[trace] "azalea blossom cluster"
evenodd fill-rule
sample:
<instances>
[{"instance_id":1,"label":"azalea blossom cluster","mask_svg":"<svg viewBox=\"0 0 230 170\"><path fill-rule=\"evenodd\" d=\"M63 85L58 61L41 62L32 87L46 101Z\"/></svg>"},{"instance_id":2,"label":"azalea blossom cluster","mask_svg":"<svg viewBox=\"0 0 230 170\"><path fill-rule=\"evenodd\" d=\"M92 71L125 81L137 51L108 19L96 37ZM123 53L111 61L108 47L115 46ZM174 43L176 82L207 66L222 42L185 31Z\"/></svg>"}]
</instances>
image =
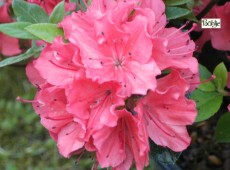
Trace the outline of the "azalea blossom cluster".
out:
<instances>
[{"instance_id":1,"label":"azalea blossom cluster","mask_svg":"<svg viewBox=\"0 0 230 170\"><path fill-rule=\"evenodd\" d=\"M56 141L60 154L66 157L86 151L93 152L101 167L111 167L117 170L128 170L134 163L137 170L141 170L149 164L150 141L178 152L187 148L190 143L190 138L185 126L193 123L197 114L195 102L186 98L187 93L193 90L199 80L197 60L193 56L195 45L188 35L189 31L181 31L185 27L177 28L166 28L165 6L162 0L93 0L86 12L80 11L65 17L59 25L64 30L65 38L59 37L45 47L38 58L30 63L26 69L29 80L38 90L32 105L41 118L41 123L49 132L52 138Z\"/></svg>"}]
</instances>

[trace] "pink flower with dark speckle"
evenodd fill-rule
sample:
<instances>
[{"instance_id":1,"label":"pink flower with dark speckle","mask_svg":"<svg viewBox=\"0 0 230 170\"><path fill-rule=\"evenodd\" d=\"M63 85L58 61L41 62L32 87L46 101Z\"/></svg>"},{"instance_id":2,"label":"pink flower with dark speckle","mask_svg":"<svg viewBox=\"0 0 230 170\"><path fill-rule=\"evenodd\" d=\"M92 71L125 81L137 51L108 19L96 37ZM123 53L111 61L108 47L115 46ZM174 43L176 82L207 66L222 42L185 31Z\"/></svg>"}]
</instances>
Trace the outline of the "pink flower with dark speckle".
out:
<instances>
[{"instance_id":1,"label":"pink flower with dark speckle","mask_svg":"<svg viewBox=\"0 0 230 170\"><path fill-rule=\"evenodd\" d=\"M180 29L174 28L166 28L165 6L162 0L155 1L147 0L140 1L136 0L93 0L86 12L80 11L65 17L59 26L63 28L65 36L65 42L59 37L45 47L39 57L29 64L26 71L29 79L38 90L34 101L32 101L34 109L40 116L42 125L49 130L51 137L56 141L60 154L66 157L86 151L95 152L95 166L99 164L102 168L111 167L115 170L128 170L135 164L137 170L141 170L149 164L150 141L176 151L181 151L187 148L191 142L185 125L192 125L197 113L195 103L184 96L196 87L192 84L197 81L198 69L197 60L192 56L195 48L194 42L188 36L189 31L183 32L184 25Z\"/></svg>"}]
</instances>

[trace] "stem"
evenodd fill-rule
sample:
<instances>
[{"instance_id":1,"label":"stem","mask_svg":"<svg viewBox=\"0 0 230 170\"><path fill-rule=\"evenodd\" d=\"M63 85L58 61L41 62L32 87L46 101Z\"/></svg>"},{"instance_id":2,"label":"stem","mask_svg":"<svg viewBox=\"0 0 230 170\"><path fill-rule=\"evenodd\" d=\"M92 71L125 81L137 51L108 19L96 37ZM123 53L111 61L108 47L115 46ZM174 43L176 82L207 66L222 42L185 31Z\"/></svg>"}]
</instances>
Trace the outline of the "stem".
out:
<instances>
[{"instance_id":1,"label":"stem","mask_svg":"<svg viewBox=\"0 0 230 170\"><path fill-rule=\"evenodd\" d=\"M203 18L216 4L217 2L218 4L219 0L211 0L209 4L196 16L197 20L201 20L201 18ZM193 21L189 21L186 27L184 28L188 29L192 27L193 23Z\"/></svg>"},{"instance_id":2,"label":"stem","mask_svg":"<svg viewBox=\"0 0 230 170\"><path fill-rule=\"evenodd\" d=\"M216 4L216 2L217 4L219 0L212 0L200 13L195 17L199 20L205 16Z\"/></svg>"}]
</instances>

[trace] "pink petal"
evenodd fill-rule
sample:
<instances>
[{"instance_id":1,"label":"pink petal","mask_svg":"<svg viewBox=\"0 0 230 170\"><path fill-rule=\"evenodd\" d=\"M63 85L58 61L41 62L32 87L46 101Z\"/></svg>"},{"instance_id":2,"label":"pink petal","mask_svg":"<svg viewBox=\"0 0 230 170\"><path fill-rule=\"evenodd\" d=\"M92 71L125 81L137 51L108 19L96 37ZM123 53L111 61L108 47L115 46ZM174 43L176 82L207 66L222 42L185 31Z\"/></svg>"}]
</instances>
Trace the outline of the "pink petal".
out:
<instances>
[{"instance_id":1,"label":"pink petal","mask_svg":"<svg viewBox=\"0 0 230 170\"><path fill-rule=\"evenodd\" d=\"M122 143L124 142L121 135L120 134L122 130L120 127L115 128L105 127L104 127L100 130L93 134L94 142L95 145L98 151L97 154L97 158L99 163L100 163L101 168L110 166L115 167L122 163L126 158L126 156L123 144Z\"/></svg>"},{"instance_id":2,"label":"pink petal","mask_svg":"<svg viewBox=\"0 0 230 170\"><path fill-rule=\"evenodd\" d=\"M68 114L66 115L70 114L66 111L66 105L67 103L64 89L59 88L55 87L50 87L48 88L42 89L36 94L36 98L35 101L37 102L33 102L33 106L35 110L40 116L45 117L51 118L56 117L62 116L67 117L64 115Z\"/></svg>"},{"instance_id":3,"label":"pink petal","mask_svg":"<svg viewBox=\"0 0 230 170\"><path fill-rule=\"evenodd\" d=\"M134 18L133 21L127 23L128 30L132 35L127 43L131 45L128 47L129 51L132 55L133 58L137 61L141 63L145 63L148 62L151 56L152 52L152 48L153 46L149 35L147 31L148 21L146 17L139 15Z\"/></svg>"},{"instance_id":4,"label":"pink petal","mask_svg":"<svg viewBox=\"0 0 230 170\"><path fill-rule=\"evenodd\" d=\"M118 169L122 167L129 168L131 161L131 157L128 158L131 152L136 163L136 169L140 170L148 164L148 153L149 149L148 142L148 138L145 127L143 126L143 122L138 117L134 117L131 113L124 110L117 111L120 118L116 127L108 128L110 127L104 127L93 134L94 142L97 149L97 157L99 162L102 167L111 166ZM121 155L118 158L117 155Z\"/></svg>"},{"instance_id":5,"label":"pink petal","mask_svg":"<svg viewBox=\"0 0 230 170\"><path fill-rule=\"evenodd\" d=\"M159 88L154 92L150 92L141 100L136 109L136 112L141 113L144 115L146 121L148 132L150 137L156 144L168 147L175 151L181 151L187 148L190 142L190 138L188 134L185 126L193 123L197 114L195 102L186 98L185 95L186 90L188 90L188 84L182 79L177 71L172 70L170 74L164 77L159 79Z\"/></svg>"},{"instance_id":6,"label":"pink petal","mask_svg":"<svg viewBox=\"0 0 230 170\"><path fill-rule=\"evenodd\" d=\"M147 8L151 9L154 12L155 16L155 20L152 32L152 35L156 35L160 32L162 32L166 25L166 20L165 9L165 5L163 1L161 0L153 0L155 1L149 0L142 0L141 3L141 7L143 8ZM149 9L145 9L144 11L148 10Z\"/></svg>"},{"instance_id":7,"label":"pink petal","mask_svg":"<svg viewBox=\"0 0 230 170\"><path fill-rule=\"evenodd\" d=\"M152 55L157 64L162 70L164 69L171 68L186 69L190 69L192 73L197 73L198 71L198 64L197 60L193 57L193 52L195 49L195 45L193 41L191 41L189 36L186 32L182 32L178 29L174 28L166 28L162 34L160 35L161 39L155 38L153 38L153 42L155 43L152 45L157 47L153 49L153 55ZM159 44L155 44L156 43L161 43L159 42L163 43L159 46L162 48L158 49ZM163 49L163 46L165 46L165 49ZM154 39L158 39L157 41L155 40Z\"/></svg>"},{"instance_id":8,"label":"pink petal","mask_svg":"<svg viewBox=\"0 0 230 170\"><path fill-rule=\"evenodd\" d=\"M62 129L58 135L57 145L60 153L61 154L65 157L70 157L73 153L77 151L83 147L85 143L84 141L85 131L79 123L74 122L69 124L63 128Z\"/></svg>"},{"instance_id":9,"label":"pink petal","mask_svg":"<svg viewBox=\"0 0 230 170\"><path fill-rule=\"evenodd\" d=\"M34 64L35 61L30 62L28 65L27 63L26 70L26 74L29 80L35 87L39 88L47 82L40 76L40 75L37 69L35 69Z\"/></svg>"},{"instance_id":10,"label":"pink petal","mask_svg":"<svg viewBox=\"0 0 230 170\"><path fill-rule=\"evenodd\" d=\"M216 14L216 18L220 18L221 20L221 28L219 29L211 29L210 32L211 36L211 40L213 47L219 50L230 50L230 25L229 21L230 15L230 2L226 2L223 6L215 6L214 9Z\"/></svg>"},{"instance_id":11,"label":"pink petal","mask_svg":"<svg viewBox=\"0 0 230 170\"><path fill-rule=\"evenodd\" d=\"M203 30L201 37L197 40L195 41L198 48L197 49L198 52L201 52L203 47L206 42L210 40L210 31L208 30Z\"/></svg>"},{"instance_id":12,"label":"pink petal","mask_svg":"<svg viewBox=\"0 0 230 170\"><path fill-rule=\"evenodd\" d=\"M129 170L131 167L133 163L133 155L129 148L126 148L126 152L125 150L126 155L126 159L120 164L116 167L111 170Z\"/></svg>"},{"instance_id":13,"label":"pink petal","mask_svg":"<svg viewBox=\"0 0 230 170\"><path fill-rule=\"evenodd\" d=\"M168 147L173 150L173 151L178 152L185 150L190 144L191 139L190 138L188 134L187 130L185 126L178 126L170 125L166 126L160 122L158 122L150 121L147 128L148 128L149 135L152 140L158 145L165 146L163 147ZM155 129L155 131L152 130Z\"/></svg>"},{"instance_id":14,"label":"pink petal","mask_svg":"<svg viewBox=\"0 0 230 170\"><path fill-rule=\"evenodd\" d=\"M149 0L141 0L141 7L144 8L149 8L153 10L155 14L157 19L161 18L162 14L166 13L165 12L165 5L163 1L161 0L153 0L155 1Z\"/></svg>"},{"instance_id":15,"label":"pink petal","mask_svg":"<svg viewBox=\"0 0 230 170\"><path fill-rule=\"evenodd\" d=\"M84 74L81 70L81 64L79 63L75 63L80 60L75 58L79 58L78 49L71 44L65 44L58 39L53 42L55 43L50 46L45 47L39 57L35 62L34 60L34 66L42 77L43 78L49 83L55 85L60 86L64 86L71 82L75 76L81 76Z\"/></svg>"},{"instance_id":16,"label":"pink petal","mask_svg":"<svg viewBox=\"0 0 230 170\"><path fill-rule=\"evenodd\" d=\"M4 55L9 56L16 55L20 53L21 53L20 46L19 48L19 43L18 39L8 36L4 34L0 33L0 53L2 53Z\"/></svg>"},{"instance_id":17,"label":"pink petal","mask_svg":"<svg viewBox=\"0 0 230 170\"><path fill-rule=\"evenodd\" d=\"M66 125L72 122L73 121L72 116L68 115L65 115L61 117L55 117L51 118L41 117L41 123L46 129L55 134L59 133L60 130Z\"/></svg>"},{"instance_id":18,"label":"pink petal","mask_svg":"<svg viewBox=\"0 0 230 170\"><path fill-rule=\"evenodd\" d=\"M9 6L10 4L6 2L6 3L3 4L0 8L0 14L1 18L0 19L0 23L7 23L12 21L12 18L11 20L10 16L8 12Z\"/></svg>"},{"instance_id":19,"label":"pink petal","mask_svg":"<svg viewBox=\"0 0 230 170\"><path fill-rule=\"evenodd\" d=\"M116 107L118 105L123 105L123 99L117 96L116 95L117 91L119 87L117 84L113 83L109 83L99 84L95 82L90 81L92 80L82 79L84 80L77 80L73 82L71 89L67 92L68 94L68 102L69 100L68 110L76 116L82 119L89 119L88 122L88 128L96 129L101 127L103 124L109 126L114 126L117 124L117 120L118 118L115 114L112 108Z\"/></svg>"}]
</instances>

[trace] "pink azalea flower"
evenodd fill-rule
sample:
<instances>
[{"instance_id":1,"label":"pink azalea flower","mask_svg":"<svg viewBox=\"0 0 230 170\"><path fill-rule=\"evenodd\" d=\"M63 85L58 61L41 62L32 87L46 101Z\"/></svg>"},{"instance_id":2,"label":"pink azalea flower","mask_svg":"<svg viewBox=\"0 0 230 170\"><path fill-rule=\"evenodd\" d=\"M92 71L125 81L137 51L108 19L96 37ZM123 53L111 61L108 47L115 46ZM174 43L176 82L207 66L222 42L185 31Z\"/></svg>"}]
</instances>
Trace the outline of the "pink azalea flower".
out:
<instances>
[{"instance_id":1,"label":"pink azalea flower","mask_svg":"<svg viewBox=\"0 0 230 170\"><path fill-rule=\"evenodd\" d=\"M39 73L48 83L59 86L64 86L70 82L73 81L74 77L82 76L84 74L81 62L79 59L79 49L71 44L67 44L63 43L61 37L60 37L56 39L55 39L52 45L47 45L43 50L38 59L33 62L34 67L39 71Z\"/></svg>"},{"instance_id":2,"label":"pink azalea flower","mask_svg":"<svg viewBox=\"0 0 230 170\"><path fill-rule=\"evenodd\" d=\"M160 74L160 71L153 60L150 60L152 48L151 39L145 29L147 22L147 18L136 16L133 20L128 22L128 18L136 3L127 3L128 5L121 6L126 3L119 3L116 7L106 12L102 18L93 20L87 20L88 15L74 14L66 19L61 24L70 42L76 45L81 49L80 52L84 66L86 69L86 76L101 83L111 81L115 81L121 84L122 88L120 95L129 96L133 93L140 94L146 94L147 90L150 89L154 90L156 86L156 75ZM115 20L112 18L117 18L116 23L110 20ZM122 17L121 12L126 15Z\"/></svg>"},{"instance_id":3,"label":"pink azalea flower","mask_svg":"<svg viewBox=\"0 0 230 170\"><path fill-rule=\"evenodd\" d=\"M136 109L136 111L143 114L145 118L146 122L147 130L150 138L157 144L162 146L167 147L177 152L185 149L189 146L190 142L190 138L187 131L186 126L193 123L197 114L195 103L194 101L186 99L185 94L189 87L189 85L182 79L177 71L173 70L170 74L158 80L158 89L154 92L150 92L141 100Z\"/></svg>"},{"instance_id":4,"label":"pink azalea flower","mask_svg":"<svg viewBox=\"0 0 230 170\"><path fill-rule=\"evenodd\" d=\"M97 149L97 158L102 168L110 166L117 170L128 170L131 166L134 160L135 160L137 170L141 170L148 165L148 151L149 153L148 137L146 129L142 120L141 115L137 116L134 116L125 110L120 110L116 112L118 113L119 119L117 122L117 126L113 127L106 127L106 126L92 134L94 141L95 146Z\"/></svg>"},{"instance_id":5,"label":"pink azalea flower","mask_svg":"<svg viewBox=\"0 0 230 170\"><path fill-rule=\"evenodd\" d=\"M41 124L49 131L52 138L57 141L57 145L61 154L65 157L70 157L73 152L75 152L83 147L85 143L85 125L80 121L76 121L73 117L73 115L66 110L67 101L64 89L62 89L55 87L49 87L39 91L36 96L34 103L33 101L33 106L36 112L40 115L41 119Z\"/></svg>"},{"instance_id":6,"label":"pink azalea flower","mask_svg":"<svg viewBox=\"0 0 230 170\"><path fill-rule=\"evenodd\" d=\"M221 20L221 28L219 29L204 29L202 34L200 38L196 41L196 43L198 46L198 51L202 51L201 50L203 46L206 41L211 40L212 45L215 49L227 51L230 50L230 31L229 33L230 25L229 21L230 13L230 3L228 2L221 6L214 6L210 11L204 18L220 18ZM207 0L203 0L203 2L200 7L198 7L194 9L195 13L198 13L211 1ZM201 31L202 30L201 28L197 31Z\"/></svg>"},{"instance_id":7,"label":"pink azalea flower","mask_svg":"<svg viewBox=\"0 0 230 170\"><path fill-rule=\"evenodd\" d=\"M21 52L19 45L19 43L18 39L11 37L2 33L0 33L0 53L6 56L10 56L18 54ZM0 23L7 23L12 21L8 12L9 7L10 3L6 2L0 8Z\"/></svg>"},{"instance_id":8,"label":"pink azalea flower","mask_svg":"<svg viewBox=\"0 0 230 170\"><path fill-rule=\"evenodd\" d=\"M114 108L120 105L124 105L124 99L116 95L118 90L119 90L120 86L114 82L110 82L102 84L97 83L87 79L83 79L81 80L76 80L72 83L69 91L67 91L68 99L69 103L67 107L69 111L77 117L88 120L88 124L87 128L91 131L95 129L101 129L102 125L111 126L115 126L119 117L114 113Z\"/></svg>"},{"instance_id":9,"label":"pink azalea flower","mask_svg":"<svg viewBox=\"0 0 230 170\"><path fill-rule=\"evenodd\" d=\"M5 2L0 8L0 14L1 18L0 19L0 23L8 23L12 21L12 20L8 12L9 7L10 3Z\"/></svg>"},{"instance_id":10,"label":"pink azalea flower","mask_svg":"<svg viewBox=\"0 0 230 170\"><path fill-rule=\"evenodd\" d=\"M63 156L68 158L69 157L76 152L80 152L83 147L85 143L85 130L82 126L82 125L77 122L72 122L67 125L68 126L63 127L59 134L58 133L58 138L57 145L59 149L59 151Z\"/></svg>"},{"instance_id":11,"label":"pink azalea flower","mask_svg":"<svg viewBox=\"0 0 230 170\"><path fill-rule=\"evenodd\" d=\"M224 50L229 51L230 49L230 24L229 20L230 16L230 2L226 2L223 6L215 6L214 8L215 14L215 18L220 18L221 20L221 28L219 29L212 29L210 30L211 40L213 47L219 50Z\"/></svg>"},{"instance_id":12,"label":"pink azalea flower","mask_svg":"<svg viewBox=\"0 0 230 170\"><path fill-rule=\"evenodd\" d=\"M32 84L39 90L42 89L40 88L47 85L46 79L45 81L44 77L43 79L39 73L39 71L35 68L34 67L34 63L37 61L35 60L34 60L28 64L26 68L26 73L27 77Z\"/></svg>"},{"instance_id":13,"label":"pink azalea flower","mask_svg":"<svg viewBox=\"0 0 230 170\"><path fill-rule=\"evenodd\" d=\"M161 70L167 69L167 68L188 69L195 75L198 71L198 64L197 60L193 57L193 53L195 49L195 45L193 41L190 38L187 32L183 32L179 29L173 28L165 28L162 33L156 37L153 37L153 46L155 46L155 48L153 48L153 52L152 56Z\"/></svg>"},{"instance_id":14,"label":"pink azalea flower","mask_svg":"<svg viewBox=\"0 0 230 170\"><path fill-rule=\"evenodd\" d=\"M189 83L190 87L189 85L189 90L187 91L191 91L190 92L194 90L196 89L194 88L197 88L201 82L200 81L199 72L195 73L196 74L192 73L189 69L183 69L185 70L181 69L183 70L177 70L179 71L182 78L188 83Z\"/></svg>"},{"instance_id":15,"label":"pink azalea flower","mask_svg":"<svg viewBox=\"0 0 230 170\"><path fill-rule=\"evenodd\" d=\"M18 42L19 42L18 39L8 36L2 33L0 33L0 53L6 56L12 56L20 53L21 52Z\"/></svg>"},{"instance_id":16,"label":"pink azalea flower","mask_svg":"<svg viewBox=\"0 0 230 170\"><path fill-rule=\"evenodd\" d=\"M162 32L166 25L166 20L165 9L165 5L163 1L161 0L154 1L150 0L141 0L141 7L146 9L142 11L150 13L148 10L149 9L152 11L154 11L154 17L155 22L151 22L154 23L152 27L153 31L149 34L153 35L157 35L155 34Z\"/></svg>"}]
</instances>

